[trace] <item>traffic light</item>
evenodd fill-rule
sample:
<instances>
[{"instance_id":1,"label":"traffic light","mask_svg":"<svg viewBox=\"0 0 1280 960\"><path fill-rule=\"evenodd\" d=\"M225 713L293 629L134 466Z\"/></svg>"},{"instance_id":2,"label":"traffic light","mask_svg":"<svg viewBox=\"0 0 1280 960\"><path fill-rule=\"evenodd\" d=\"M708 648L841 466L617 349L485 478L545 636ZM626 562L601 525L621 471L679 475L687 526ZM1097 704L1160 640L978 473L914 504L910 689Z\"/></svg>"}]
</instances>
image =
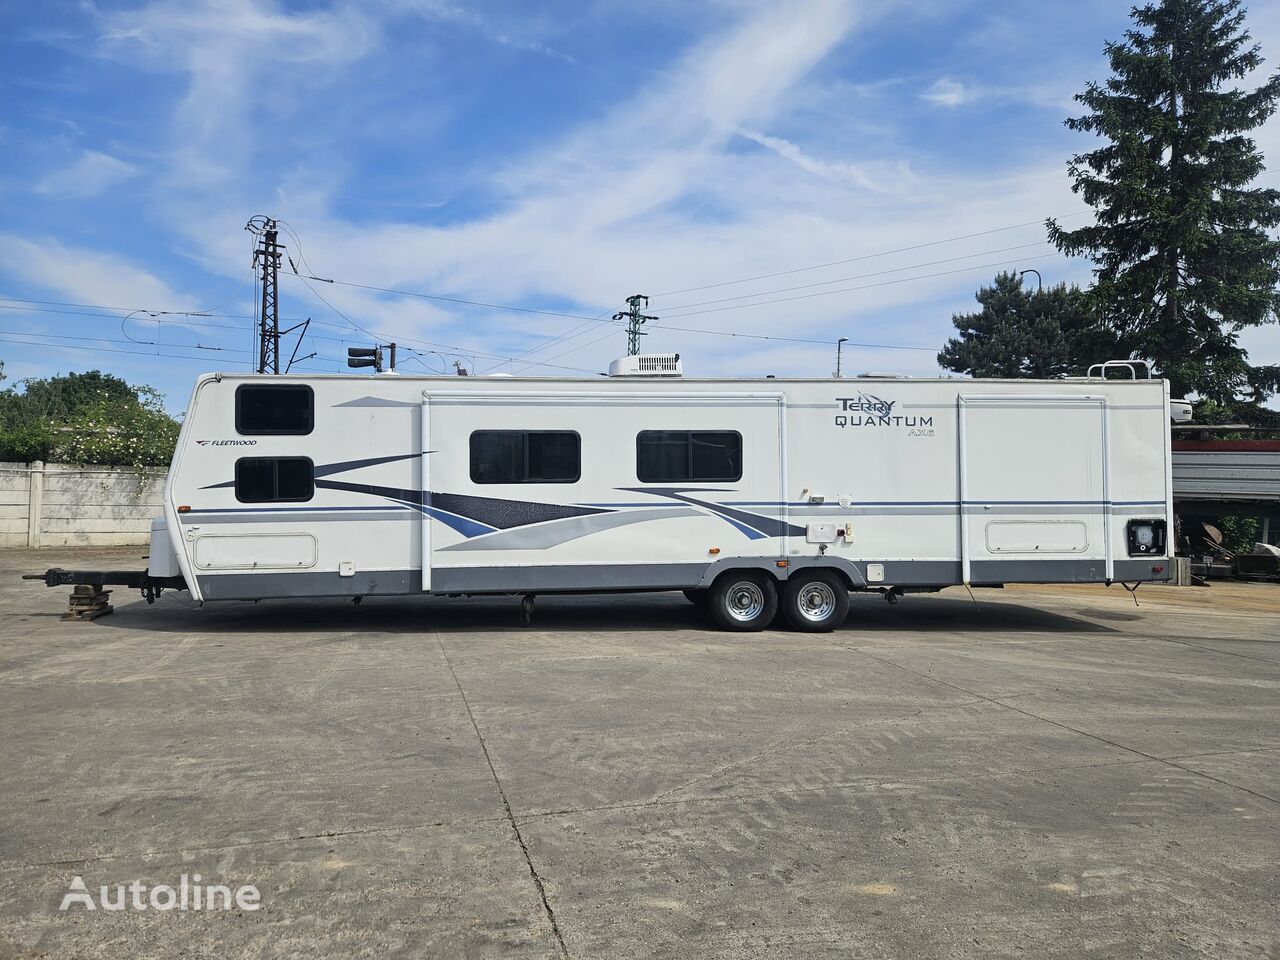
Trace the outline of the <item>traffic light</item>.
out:
<instances>
[{"instance_id":1,"label":"traffic light","mask_svg":"<svg viewBox=\"0 0 1280 960\"><path fill-rule=\"evenodd\" d=\"M353 368L367 367L373 366L376 372L382 372L383 355L381 347L367 348L350 347L347 351L348 355L347 365Z\"/></svg>"}]
</instances>

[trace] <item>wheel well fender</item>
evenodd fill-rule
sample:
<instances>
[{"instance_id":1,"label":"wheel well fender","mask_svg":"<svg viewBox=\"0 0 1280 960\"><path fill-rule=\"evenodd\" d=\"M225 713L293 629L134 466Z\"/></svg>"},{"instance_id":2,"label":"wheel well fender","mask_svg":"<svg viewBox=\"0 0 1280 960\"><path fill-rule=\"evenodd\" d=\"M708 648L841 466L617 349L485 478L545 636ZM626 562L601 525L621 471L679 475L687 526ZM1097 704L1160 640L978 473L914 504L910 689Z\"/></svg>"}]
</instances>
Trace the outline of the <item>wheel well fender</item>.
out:
<instances>
[{"instance_id":1,"label":"wheel well fender","mask_svg":"<svg viewBox=\"0 0 1280 960\"><path fill-rule=\"evenodd\" d=\"M769 558L735 558L716 562L710 565L694 589L708 589L724 575L751 571L769 575L780 588L784 578L776 565L776 561Z\"/></svg>"},{"instance_id":2,"label":"wheel well fender","mask_svg":"<svg viewBox=\"0 0 1280 960\"><path fill-rule=\"evenodd\" d=\"M819 572L833 575L847 590L851 591L855 589L854 582L848 571L839 566L833 566L808 565L792 570L789 579L795 579L809 573Z\"/></svg>"}]
</instances>

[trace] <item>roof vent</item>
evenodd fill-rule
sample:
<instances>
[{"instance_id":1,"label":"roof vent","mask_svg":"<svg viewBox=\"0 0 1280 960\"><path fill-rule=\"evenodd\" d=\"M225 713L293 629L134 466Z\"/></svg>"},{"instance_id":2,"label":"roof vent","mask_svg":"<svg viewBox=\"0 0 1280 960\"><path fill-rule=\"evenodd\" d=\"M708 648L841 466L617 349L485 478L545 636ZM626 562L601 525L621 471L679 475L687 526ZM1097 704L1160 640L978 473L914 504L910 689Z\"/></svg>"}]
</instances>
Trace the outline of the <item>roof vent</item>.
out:
<instances>
[{"instance_id":1,"label":"roof vent","mask_svg":"<svg viewBox=\"0 0 1280 960\"><path fill-rule=\"evenodd\" d=\"M679 354L628 355L610 363L609 377L682 377L682 369Z\"/></svg>"}]
</instances>

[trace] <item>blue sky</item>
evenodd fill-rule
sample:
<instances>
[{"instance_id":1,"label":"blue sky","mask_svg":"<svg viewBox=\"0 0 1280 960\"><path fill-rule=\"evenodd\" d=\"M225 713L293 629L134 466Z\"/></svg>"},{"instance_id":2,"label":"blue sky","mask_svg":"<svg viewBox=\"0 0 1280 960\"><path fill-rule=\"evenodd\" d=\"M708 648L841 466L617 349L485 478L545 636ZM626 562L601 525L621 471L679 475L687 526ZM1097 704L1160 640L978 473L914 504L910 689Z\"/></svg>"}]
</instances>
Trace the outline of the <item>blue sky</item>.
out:
<instances>
[{"instance_id":1,"label":"blue sky","mask_svg":"<svg viewBox=\"0 0 1280 960\"><path fill-rule=\"evenodd\" d=\"M1089 264L1065 260L1044 244L1043 217L1087 219L1065 176L1066 156L1091 144L1061 125L1086 80L1106 77L1103 43L1125 29L1127 3L803 0L780 2L367 0L316 4L247 0L9 3L0 6L0 291L0 355L10 380L97 367L160 389L180 412L195 373L251 365L253 292L247 219L258 213L280 218L299 271L366 287L281 278L284 317L312 317L305 369L342 370L345 347L368 341L350 322L421 351L402 362L404 371L451 368L543 374L603 368L626 347L623 331L605 322L629 293L653 294L647 351L680 351L689 375L829 375L837 337L896 348L849 347L845 370L931 374L954 311L969 309L975 288L1001 268L1038 268L1047 282L1088 280ZM1273 67L1280 55L1280 10L1255 2L1249 25ZM1280 333L1275 326L1244 336L1257 362L1277 362ZM368 290L369 286L547 311L523 313ZM1280 122L1257 135L1266 153L1280 158ZM154 318L134 310L205 311L215 316ZM725 333L783 336L816 343L754 340Z\"/></svg>"}]
</instances>

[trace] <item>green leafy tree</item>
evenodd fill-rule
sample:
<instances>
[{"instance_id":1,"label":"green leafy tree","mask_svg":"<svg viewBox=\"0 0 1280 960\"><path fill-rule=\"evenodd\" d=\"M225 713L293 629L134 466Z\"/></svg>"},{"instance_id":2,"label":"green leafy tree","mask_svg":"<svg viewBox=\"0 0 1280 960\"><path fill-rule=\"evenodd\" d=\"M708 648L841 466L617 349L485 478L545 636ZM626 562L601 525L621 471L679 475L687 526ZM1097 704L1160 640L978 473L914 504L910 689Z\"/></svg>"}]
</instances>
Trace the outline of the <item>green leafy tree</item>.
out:
<instances>
[{"instance_id":1,"label":"green leafy tree","mask_svg":"<svg viewBox=\"0 0 1280 960\"><path fill-rule=\"evenodd\" d=\"M1086 294L1075 286L1060 284L1042 291L1027 289L1014 273L1004 271L996 276L993 284L980 288L976 295L981 311L954 315L952 321L959 335L948 340L937 358L940 367L977 377L1014 378L1048 378L1084 374L1091 363L1115 357L1119 348L1115 335L1098 323Z\"/></svg>"},{"instance_id":2,"label":"green leafy tree","mask_svg":"<svg viewBox=\"0 0 1280 960\"><path fill-rule=\"evenodd\" d=\"M28 415L56 418L70 417L87 406L104 401L121 403L138 402L140 391L119 377L94 370L83 373L72 373L44 379L31 379L24 382L23 400L24 412Z\"/></svg>"},{"instance_id":3,"label":"green leafy tree","mask_svg":"<svg viewBox=\"0 0 1280 960\"><path fill-rule=\"evenodd\" d=\"M1178 397L1192 392L1227 404L1245 396L1257 404L1280 387L1280 368L1251 366L1237 339L1238 331L1274 320L1280 303L1280 244L1268 233L1280 224L1280 191L1250 186L1263 168L1263 157L1248 134L1273 114L1280 92L1280 76L1248 91L1233 84L1262 65L1258 46L1251 44L1239 0L1165 0L1133 8L1134 27L1105 48L1113 75L1103 84L1090 83L1076 98L1090 113L1066 122L1074 130L1093 134L1108 142L1069 161L1074 190L1095 210L1096 224L1070 231L1049 220L1049 237L1065 254L1090 256L1096 265L1094 295L1104 316L1136 353L1151 358Z\"/></svg>"},{"instance_id":4,"label":"green leafy tree","mask_svg":"<svg viewBox=\"0 0 1280 960\"><path fill-rule=\"evenodd\" d=\"M1260 537L1261 523L1257 517L1235 512L1229 512L1216 518L1215 525L1219 527L1223 535L1223 548L1234 554L1250 554Z\"/></svg>"},{"instance_id":5,"label":"green leafy tree","mask_svg":"<svg viewBox=\"0 0 1280 960\"><path fill-rule=\"evenodd\" d=\"M30 461L39 459L133 467L168 464L175 447L179 424L165 413L161 396L151 387L133 387L120 378L97 371L24 381L21 390L11 389L0 391L0 460Z\"/></svg>"}]
</instances>

